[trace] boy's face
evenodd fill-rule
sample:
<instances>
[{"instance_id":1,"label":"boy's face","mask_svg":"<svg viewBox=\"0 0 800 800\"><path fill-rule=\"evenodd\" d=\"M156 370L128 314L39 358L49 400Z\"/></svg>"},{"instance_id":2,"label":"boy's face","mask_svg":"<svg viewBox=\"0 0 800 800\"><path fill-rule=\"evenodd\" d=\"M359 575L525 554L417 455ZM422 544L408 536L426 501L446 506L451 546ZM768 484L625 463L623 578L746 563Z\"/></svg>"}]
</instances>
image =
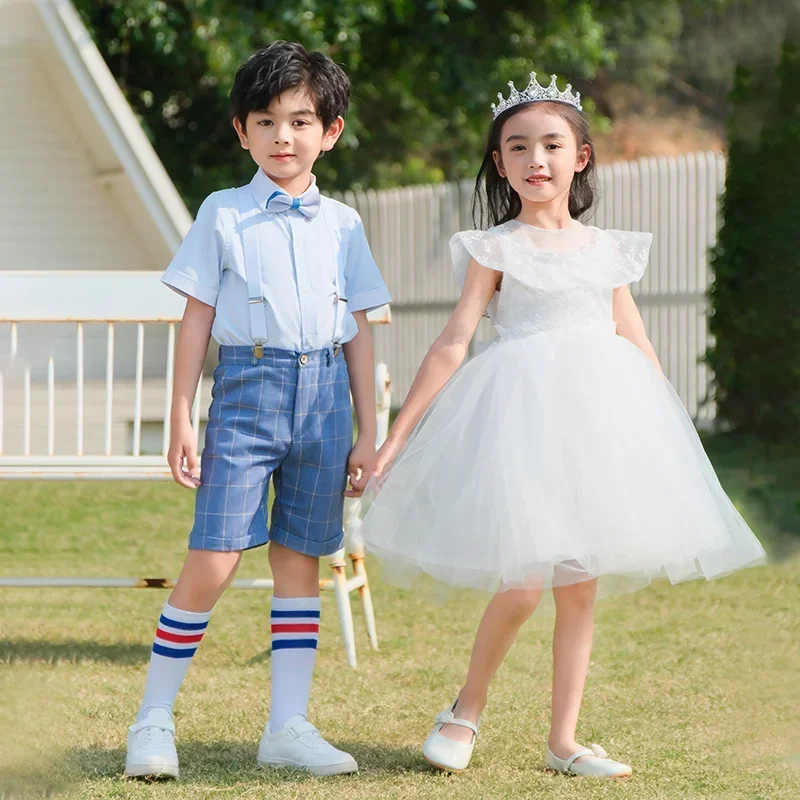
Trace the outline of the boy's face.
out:
<instances>
[{"instance_id":1,"label":"boy's face","mask_svg":"<svg viewBox=\"0 0 800 800\"><path fill-rule=\"evenodd\" d=\"M279 185L285 188L296 189L299 184L307 180L315 162L321 152L331 150L341 134L344 126L344 120L339 116L326 131L316 111L316 104L305 87L301 86L273 98L266 110L249 112L244 127L237 118L233 120L242 148L249 150L253 159L264 172ZM304 191L305 185L299 191Z\"/></svg>"},{"instance_id":2,"label":"boy's face","mask_svg":"<svg viewBox=\"0 0 800 800\"><path fill-rule=\"evenodd\" d=\"M558 114L549 113L535 104L510 118L503 126L500 138L501 149L493 154L498 173L508 179L509 183L522 199L535 203L547 203L557 199L567 197L575 173L583 170L588 163L591 151L588 146L578 147L575 136L568 122Z\"/></svg>"}]
</instances>

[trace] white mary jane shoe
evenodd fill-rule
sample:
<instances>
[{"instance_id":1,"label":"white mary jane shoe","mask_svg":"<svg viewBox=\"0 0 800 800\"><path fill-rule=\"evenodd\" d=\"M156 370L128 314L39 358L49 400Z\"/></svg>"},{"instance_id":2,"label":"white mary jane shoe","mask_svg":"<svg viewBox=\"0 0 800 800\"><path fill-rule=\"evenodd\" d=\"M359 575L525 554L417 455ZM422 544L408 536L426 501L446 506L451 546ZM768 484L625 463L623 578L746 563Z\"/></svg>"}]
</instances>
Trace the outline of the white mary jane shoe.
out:
<instances>
[{"instance_id":1,"label":"white mary jane shoe","mask_svg":"<svg viewBox=\"0 0 800 800\"><path fill-rule=\"evenodd\" d=\"M454 710L458 702L457 698L450 708L436 715L434 727L424 743L422 750L424 756L429 763L438 768L449 772L463 772L469 764L478 734L479 723L475 724L465 719L454 717ZM446 723L467 728L473 732L471 743L463 743L447 738L439 732Z\"/></svg>"},{"instance_id":2,"label":"white mary jane shoe","mask_svg":"<svg viewBox=\"0 0 800 800\"><path fill-rule=\"evenodd\" d=\"M627 777L632 774L632 767L610 759L603 748L595 743L588 748L580 748L568 758L564 760L557 757L547 745L545 760L547 767L553 770L571 775L612 778ZM582 761L575 763L580 757L589 757Z\"/></svg>"}]
</instances>

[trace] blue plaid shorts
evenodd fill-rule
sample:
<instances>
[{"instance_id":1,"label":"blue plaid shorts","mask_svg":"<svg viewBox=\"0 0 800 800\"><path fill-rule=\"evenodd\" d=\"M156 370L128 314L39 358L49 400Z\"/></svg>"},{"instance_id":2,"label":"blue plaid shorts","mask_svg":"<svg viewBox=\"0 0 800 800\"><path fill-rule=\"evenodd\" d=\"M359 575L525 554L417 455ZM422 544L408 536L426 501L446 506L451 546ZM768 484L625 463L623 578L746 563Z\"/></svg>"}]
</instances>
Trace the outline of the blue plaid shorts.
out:
<instances>
[{"instance_id":1,"label":"blue plaid shorts","mask_svg":"<svg viewBox=\"0 0 800 800\"><path fill-rule=\"evenodd\" d=\"M273 541L301 553L318 557L338 551L343 541L343 506L353 429L348 372L343 353L330 348L304 354L268 348L257 361L250 346L221 346L219 364L216 370L201 465L201 484L196 493L195 520L189 539L189 549L239 551ZM268 531L266 507L270 477L276 494Z\"/></svg>"}]
</instances>

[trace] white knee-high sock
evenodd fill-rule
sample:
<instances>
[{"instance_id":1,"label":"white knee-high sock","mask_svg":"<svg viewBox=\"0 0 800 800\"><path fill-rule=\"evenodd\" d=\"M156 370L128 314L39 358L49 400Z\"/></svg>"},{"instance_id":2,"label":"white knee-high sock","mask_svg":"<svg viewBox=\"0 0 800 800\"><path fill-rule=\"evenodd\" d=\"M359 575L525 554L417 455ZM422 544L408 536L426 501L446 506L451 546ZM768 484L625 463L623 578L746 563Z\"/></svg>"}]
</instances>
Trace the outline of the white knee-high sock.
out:
<instances>
[{"instance_id":1,"label":"white knee-high sock","mask_svg":"<svg viewBox=\"0 0 800 800\"><path fill-rule=\"evenodd\" d=\"M194 612L177 609L165 603L158 625L154 641L147 677L145 692L137 717L137 721L143 719L152 708L162 708L171 713L174 702L192 659L206 630L212 612Z\"/></svg>"},{"instance_id":2,"label":"white knee-high sock","mask_svg":"<svg viewBox=\"0 0 800 800\"><path fill-rule=\"evenodd\" d=\"M269 727L273 733L279 731L290 717L298 714L306 715L317 650L321 606L319 597L299 598L281 598L273 597L271 605L271 694Z\"/></svg>"}]
</instances>

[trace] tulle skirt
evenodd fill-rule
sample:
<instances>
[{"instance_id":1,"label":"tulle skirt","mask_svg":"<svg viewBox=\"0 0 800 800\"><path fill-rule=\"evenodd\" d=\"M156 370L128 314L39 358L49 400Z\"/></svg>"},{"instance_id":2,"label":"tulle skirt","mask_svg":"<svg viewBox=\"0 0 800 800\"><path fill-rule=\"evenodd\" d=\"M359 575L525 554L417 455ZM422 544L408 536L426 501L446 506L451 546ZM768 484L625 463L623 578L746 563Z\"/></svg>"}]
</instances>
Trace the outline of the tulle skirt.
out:
<instances>
[{"instance_id":1,"label":"tulle skirt","mask_svg":"<svg viewBox=\"0 0 800 800\"><path fill-rule=\"evenodd\" d=\"M715 578L764 560L763 548L722 489L690 419L672 387L636 346L610 331L561 329L521 338L496 340L486 351L466 362L440 393L389 471L368 486L360 532L368 549L383 561L386 577L406 586L421 572L447 584L491 590L519 587L553 587L598 577L609 579L608 587L625 590L647 584L652 578L665 577L674 583L694 578Z\"/></svg>"}]
</instances>

